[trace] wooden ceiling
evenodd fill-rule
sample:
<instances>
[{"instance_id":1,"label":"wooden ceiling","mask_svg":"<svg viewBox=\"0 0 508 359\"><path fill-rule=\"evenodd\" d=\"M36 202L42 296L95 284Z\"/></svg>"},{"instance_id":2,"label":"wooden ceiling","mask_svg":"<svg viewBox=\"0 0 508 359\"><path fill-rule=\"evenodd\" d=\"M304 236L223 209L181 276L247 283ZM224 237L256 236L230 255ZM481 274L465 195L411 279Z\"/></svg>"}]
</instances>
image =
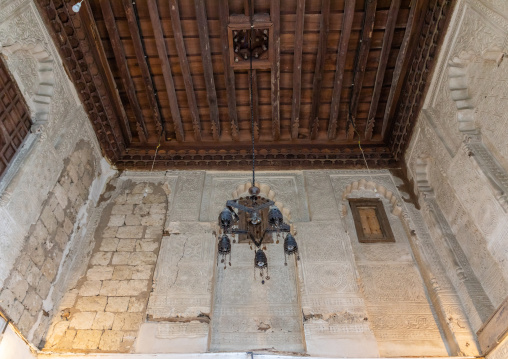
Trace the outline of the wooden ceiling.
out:
<instances>
[{"instance_id":1,"label":"wooden ceiling","mask_svg":"<svg viewBox=\"0 0 508 359\"><path fill-rule=\"evenodd\" d=\"M90 117L105 155L120 168L151 168L157 144L162 141L154 164L159 169L188 168L247 169L251 164L251 103L254 111L254 132L258 166L265 168L336 168L365 167L358 143L360 139L370 167L394 167L409 143L412 128L424 97L427 81L450 15L453 2L443 0L256 0L235 0L85 0L78 15L71 10L74 0L37 0L40 11L59 48L66 68ZM267 36L267 49L263 59L254 59L252 102L250 97L248 63L234 52L233 32L249 28L250 14L261 37Z\"/></svg>"}]
</instances>

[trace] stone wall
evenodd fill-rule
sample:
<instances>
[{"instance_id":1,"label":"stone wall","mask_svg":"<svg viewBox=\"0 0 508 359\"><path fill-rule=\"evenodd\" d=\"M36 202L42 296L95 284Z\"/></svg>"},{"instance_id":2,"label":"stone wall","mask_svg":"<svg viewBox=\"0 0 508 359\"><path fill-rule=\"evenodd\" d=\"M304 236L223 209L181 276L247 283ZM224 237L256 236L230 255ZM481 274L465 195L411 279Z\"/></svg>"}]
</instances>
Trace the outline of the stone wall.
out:
<instances>
[{"instance_id":1,"label":"stone wall","mask_svg":"<svg viewBox=\"0 0 508 359\"><path fill-rule=\"evenodd\" d=\"M506 82L508 78L508 63L504 57L508 43L508 8L505 1L500 0L458 1L435 69L426 99L405 158L409 171L409 177L415 181L423 214L434 240L434 244L465 309L473 329L477 331L508 295L508 209L507 205L508 185L508 165L506 149L506 126L508 119L506 108Z\"/></svg>"},{"instance_id":2,"label":"stone wall","mask_svg":"<svg viewBox=\"0 0 508 359\"><path fill-rule=\"evenodd\" d=\"M0 181L0 252L2 256L0 263L0 308L7 314L23 335L35 345L39 345L49 327L55 309L73 278L73 262L79 263L86 254L86 246L81 246L86 235L86 224L111 170L102 157L94 132L71 84L58 59L57 52L33 2L2 0L0 4L0 53L17 82L30 108L33 126L22 147Z\"/></svg>"},{"instance_id":3,"label":"stone wall","mask_svg":"<svg viewBox=\"0 0 508 359\"><path fill-rule=\"evenodd\" d=\"M256 175L263 195L274 200L290 220L300 247L300 261L290 260L285 267L281 243L267 244L270 278L264 285L253 267L253 253L247 244L233 243L231 266L216 263L216 218L226 201L245 193L249 186L247 172L168 171L151 173L127 172L110 182L101 202L88 224L92 252L77 274L75 285L68 290L55 313L44 351L159 353L197 353L231 351L264 350L281 353L294 352L333 357L357 357L478 354L475 338L461 304L434 249L432 238L415 205L404 201L408 195L398 189L404 184L388 171L318 171L262 172ZM348 197L377 198L379 194L386 209L395 238L395 244L358 244L348 205ZM150 191L146 198L142 195L145 187Z\"/></svg>"}]
</instances>

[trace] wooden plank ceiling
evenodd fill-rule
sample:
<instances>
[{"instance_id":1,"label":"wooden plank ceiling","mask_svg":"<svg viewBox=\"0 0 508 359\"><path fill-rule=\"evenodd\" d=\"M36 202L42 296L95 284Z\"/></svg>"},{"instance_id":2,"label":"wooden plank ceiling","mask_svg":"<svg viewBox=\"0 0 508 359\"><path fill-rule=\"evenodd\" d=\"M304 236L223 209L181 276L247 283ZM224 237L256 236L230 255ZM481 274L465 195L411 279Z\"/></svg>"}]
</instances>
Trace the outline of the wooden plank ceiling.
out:
<instances>
[{"instance_id":1,"label":"wooden plank ceiling","mask_svg":"<svg viewBox=\"0 0 508 359\"><path fill-rule=\"evenodd\" d=\"M264 168L338 168L365 167L358 143L360 139L370 166L380 168L396 166L409 141L412 128L424 97L427 81L450 15L452 2L442 0L251 0L251 7L248 0L85 0L78 15L71 10L74 0L37 0L40 11L57 43L70 77L74 83L93 124L105 155L120 168L150 168L160 139L155 165L159 169L186 168L247 169L250 165L251 132L254 132L258 165ZM254 59L252 102L249 84L248 62L232 49L239 44L232 39L244 28L248 30L251 13L261 42L266 38L266 54ZM254 126L251 127L251 104L254 112Z\"/></svg>"}]
</instances>

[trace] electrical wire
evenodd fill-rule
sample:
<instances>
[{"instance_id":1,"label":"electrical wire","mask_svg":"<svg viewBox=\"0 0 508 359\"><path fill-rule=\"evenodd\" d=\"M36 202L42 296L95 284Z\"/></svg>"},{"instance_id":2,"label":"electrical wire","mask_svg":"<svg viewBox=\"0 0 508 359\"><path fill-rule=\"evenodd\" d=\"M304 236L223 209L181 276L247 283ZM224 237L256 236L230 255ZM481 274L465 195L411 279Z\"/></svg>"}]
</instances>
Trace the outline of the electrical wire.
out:
<instances>
[{"instance_id":1,"label":"electrical wire","mask_svg":"<svg viewBox=\"0 0 508 359\"><path fill-rule=\"evenodd\" d=\"M253 16L253 12L252 2L253 1L249 0L249 9L252 9L249 11L250 19L250 33L249 40L250 62L250 81L249 85L250 89L250 101L251 123L251 129L252 151L252 186L255 186L255 153L254 130L254 122L253 99L253 76L252 53L252 38L254 31Z\"/></svg>"}]
</instances>

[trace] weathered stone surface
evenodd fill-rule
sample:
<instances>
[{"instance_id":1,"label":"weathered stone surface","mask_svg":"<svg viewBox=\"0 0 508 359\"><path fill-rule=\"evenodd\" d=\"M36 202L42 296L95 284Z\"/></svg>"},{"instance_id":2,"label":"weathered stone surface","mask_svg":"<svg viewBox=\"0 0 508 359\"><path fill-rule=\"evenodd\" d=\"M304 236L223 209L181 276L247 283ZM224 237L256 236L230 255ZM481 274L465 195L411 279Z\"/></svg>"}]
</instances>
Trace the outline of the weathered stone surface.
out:
<instances>
[{"instance_id":1,"label":"weathered stone surface","mask_svg":"<svg viewBox=\"0 0 508 359\"><path fill-rule=\"evenodd\" d=\"M43 264L45 260L46 256L42 242L40 242L36 239L37 238L33 236L31 237L30 237L28 242L27 249L30 256L30 257L37 266L41 267Z\"/></svg>"},{"instance_id":2,"label":"weathered stone surface","mask_svg":"<svg viewBox=\"0 0 508 359\"><path fill-rule=\"evenodd\" d=\"M131 226L137 226L141 225L141 219L142 219L139 215L135 214L129 214L131 215L127 215L125 219L125 224Z\"/></svg>"},{"instance_id":3,"label":"weathered stone surface","mask_svg":"<svg viewBox=\"0 0 508 359\"><path fill-rule=\"evenodd\" d=\"M166 204L164 203L160 203L162 204L154 204L150 206L150 210L149 213L152 214L163 214L165 215L167 211L166 208Z\"/></svg>"},{"instance_id":4,"label":"weathered stone surface","mask_svg":"<svg viewBox=\"0 0 508 359\"><path fill-rule=\"evenodd\" d=\"M144 280L130 280L128 281L120 281L118 288L116 292L118 296L136 296L148 291L147 286L148 288L148 281Z\"/></svg>"},{"instance_id":5,"label":"weathered stone surface","mask_svg":"<svg viewBox=\"0 0 508 359\"><path fill-rule=\"evenodd\" d=\"M105 330L113 328L112 327L112 326L115 316L115 314L108 312L98 312L94 319L91 329Z\"/></svg>"},{"instance_id":6,"label":"weathered stone surface","mask_svg":"<svg viewBox=\"0 0 508 359\"><path fill-rule=\"evenodd\" d=\"M136 265L155 264L157 257L155 253L151 252L133 252L135 253L131 253L129 260L130 260L129 264L134 265Z\"/></svg>"},{"instance_id":7,"label":"weathered stone surface","mask_svg":"<svg viewBox=\"0 0 508 359\"><path fill-rule=\"evenodd\" d=\"M64 229L60 228L58 228L55 237L55 241L62 250L66 245L68 241L69 238L67 233L66 233Z\"/></svg>"},{"instance_id":8,"label":"weathered stone surface","mask_svg":"<svg viewBox=\"0 0 508 359\"><path fill-rule=\"evenodd\" d=\"M38 284L36 288L37 293L38 293L41 298L45 299L49 293L51 286L51 282L43 275L42 275L39 280Z\"/></svg>"},{"instance_id":9,"label":"weathered stone surface","mask_svg":"<svg viewBox=\"0 0 508 359\"><path fill-rule=\"evenodd\" d=\"M91 329L93 323L97 313L95 312L79 312L73 314L69 325L70 328L79 329Z\"/></svg>"},{"instance_id":10,"label":"weathered stone surface","mask_svg":"<svg viewBox=\"0 0 508 359\"><path fill-rule=\"evenodd\" d=\"M151 265L140 265L132 267L133 272L132 273L132 279L149 279L153 271L153 266Z\"/></svg>"},{"instance_id":11,"label":"weathered stone surface","mask_svg":"<svg viewBox=\"0 0 508 359\"><path fill-rule=\"evenodd\" d=\"M46 259L41 269L41 272L47 277L49 281L53 281L55 277L58 270L59 265L59 261L56 261L50 258L46 258Z\"/></svg>"},{"instance_id":12,"label":"weathered stone surface","mask_svg":"<svg viewBox=\"0 0 508 359\"><path fill-rule=\"evenodd\" d=\"M131 264L130 259L130 252L118 252L113 254L112 264L116 266L117 265L126 265Z\"/></svg>"},{"instance_id":13,"label":"weathered stone surface","mask_svg":"<svg viewBox=\"0 0 508 359\"><path fill-rule=\"evenodd\" d=\"M142 240L138 240L136 241L136 245L135 247L136 251L145 251L152 252L156 250L159 246L159 242L157 241L150 241Z\"/></svg>"},{"instance_id":14,"label":"weathered stone surface","mask_svg":"<svg viewBox=\"0 0 508 359\"><path fill-rule=\"evenodd\" d=\"M118 291L119 290L121 281L111 280L104 280L102 284L101 291L100 289L100 294L106 296L116 296Z\"/></svg>"},{"instance_id":15,"label":"weathered stone surface","mask_svg":"<svg viewBox=\"0 0 508 359\"><path fill-rule=\"evenodd\" d=\"M72 233L74 226L70 219L67 216L64 221L64 225L63 227L65 232L69 235Z\"/></svg>"},{"instance_id":16,"label":"weathered stone surface","mask_svg":"<svg viewBox=\"0 0 508 359\"><path fill-rule=\"evenodd\" d=\"M120 239L120 240L117 247L117 251L120 252L124 251L131 252L135 250L135 246L136 240L134 239Z\"/></svg>"},{"instance_id":17,"label":"weathered stone surface","mask_svg":"<svg viewBox=\"0 0 508 359\"><path fill-rule=\"evenodd\" d=\"M78 298L76 305L76 308L82 311L104 311L108 298L104 296L96 296L94 297L84 297Z\"/></svg>"},{"instance_id":18,"label":"weathered stone surface","mask_svg":"<svg viewBox=\"0 0 508 359\"><path fill-rule=\"evenodd\" d=\"M136 215L143 216L149 214L151 206L149 205L142 204L140 205L136 205L134 209L134 214Z\"/></svg>"},{"instance_id":19,"label":"weathered stone surface","mask_svg":"<svg viewBox=\"0 0 508 359\"><path fill-rule=\"evenodd\" d=\"M63 188L58 182L53 189L53 192L55 196L58 201L60 206L64 209L67 207L68 201L68 197L65 190Z\"/></svg>"},{"instance_id":20,"label":"weathered stone surface","mask_svg":"<svg viewBox=\"0 0 508 359\"><path fill-rule=\"evenodd\" d=\"M117 238L104 238L102 241L100 248L101 251L116 251L119 241L119 239Z\"/></svg>"},{"instance_id":21,"label":"weathered stone surface","mask_svg":"<svg viewBox=\"0 0 508 359\"><path fill-rule=\"evenodd\" d=\"M129 301L128 312L142 312L146 309L147 299L145 298L141 298L131 297Z\"/></svg>"},{"instance_id":22,"label":"weathered stone surface","mask_svg":"<svg viewBox=\"0 0 508 359\"><path fill-rule=\"evenodd\" d=\"M26 295L28 290L29 286L28 282L21 276L19 272L15 271L13 271L9 279L6 284L6 287L10 289L10 290L14 295L17 299L17 300L22 302Z\"/></svg>"},{"instance_id":23,"label":"weathered stone surface","mask_svg":"<svg viewBox=\"0 0 508 359\"><path fill-rule=\"evenodd\" d=\"M117 232L119 227L115 226L107 226L103 231L102 236L105 238L111 238L116 236Z\"/></svg>"},{"instance_id":24,"label":"weathered stone surface","mask_svg":"<svg viewBox=\"0 0 508 359\"><path fill-rule=\"evenodd\" d=\"M106 330L102 336L100 342L99 349L103 350L104 351L118 351L121 347L122 340L124 333L125 332L113 330Z\"/></svg>"},{"instance_id":25,"label":"weathered stone surface","mask_svg":"<svg viewBox=\"0 0 508 359\"><path fill-rule=\"evenodd\" d=\"M90 264L96 266L106 266L108 265L110 261L112 256L112 252L96 252L92 257L90 261Z\"/></svg>"},{"instance_id":26,"label":"weathered stone surface","mask_svg":"<svg viewBox=\"0 0 508 359\"><path fill-rule=\"evenodd\" d=\"M108 297L106 309L105 308L106 312L119 312L119 313L127 311L127 310L129 303L129 298L127 297Z\"/></svg>"},{"instance_id":27,"label":"weathered stone surface","mask_svg":"<svg viewBox=\"0 0 508 359\"><path fill-rule=\"evenodd\" d=\"M142 313L119 313L115 315L112 330L138 330L139 326L143 320Z\"/></svg>"},{"instance_id":28,"label":"weathered stone surface","mask_svg":"<svg viewBox=\"0 0 508 359\"><path fill-rule=\"evenodd\" d=\"M98 349L100 340L102 334L102 330L77 330L76 336L73 341L73 348L78 349L85 350L89 350Z\"/></svg>"},{"instance_id":29,"label":"weathered stone surface","mask_svg":"<svg viewBox=\"0 0 508 359\"><path fill-rule=\"evenodd\" d=\"M53 233L56 231L57 227L57 221L55 216L52 210L49 206L46 206L41 215L41 219L47 229L49 233Z\"/></svg>"},{"instance_id":30,"label":"weathered stone surface","mask_svg":"<svg viewBox=\"0 0 508 359\"><path fill-rule=\"evenodd\" d=\"M98 280L91 280L84 282L79 290L79 295L82 296L95 296L99 295L102 284L102 281Z\"/></svg>"},{"instance_id":31,"label":"weathered stone surface","mask_svg":"<svg viewBox=\"0 0 508 359\"><path fill-rule=\"evenodd\" d=\"M119 266L115 266L115 267L112 278L114 280L123 280L132 279L132 268L134 267L123 265L117 265ZM136 279L145 279L143 278L133 278Z\"/></svg>"},{"instance_id":32,"label":"weathered stone surface","mask_svg":"<svg viewBox=\"0 0 508 359\"><path fill-rule=\"evenodd\" d=\"M151 214L147 216L146 216L141 219L141 224L147 226L162 226L164 223L165 219L165 215L163 214Z\"/></svg>"},{"instance_id":33,"label":"weathered stone surface","mask_svg":"<svg viewBox=\"0 0 508 359\"><path fill-rule=\"evenodd\" d=\"M125 221L125 215L112 215L108 224L108 226L123 226Z\"/></svg>"},{"instance_id":34,"label":"weathered stone surface","mask_svg":"<svg viewBox=\"0 0 508 359\"><path fill-rule=\"evenodd\" d=\"M59 204L57 204L53 212L58 223L59 224L60 224L65 220L65 216L64 212L62 208Z\"/></svg>"},{"instance_id":35,"label":"weathered stone surface","mask_svg":"<svg viewBox=\"0 0 508 359\"><path fill-rule=\"evenodd\" d=\"M38 242L42 243L46 241L49 235L48 231L46 227L42 222L43 221L39 221L35 224L34 229L32 234Z\"/></svg>"},{"instance_id":36,"label":"weathered stone surface","mask_svg":"<svg viewBox=\"0 0 508 359\"><path fill-rule=\"evenodd\" d=\"M120 204L122 205L117 205L113 206L112 213L112 214L117 215L125 215L132 214L133 212L133 205L131 204Z\"/></svg>"},{"instance_id":37,"label":"weathered stone surface","mask_svg":"<svg viewBox=\"0 0 508 359\"><path fill-rule=\"evenodd\" d=\"M13 321L17 323L19 321L24 310L25 309L21 302L17 300L14 294L8 289L4 289L0 294L0 307L4 309L6 313Z\"/></svg>"},{"instance_id":38,"label":"weathered stone surface","mask_svg":"<svg viewBox=\"0 0 508 359\"><path fill-rule=\"evenodd\" d=\"M87 279L90 280L106 280L111 279L113 272L113 267L109 266L95 266L87 270Z\"/></svg>"},{"instance_id":39,"label":"weathered stone surface","mask_svg":"<svg viewBox=\"0 0 508 359\"><path fill-rule=\"evenodd\" d=\"M36 317L30 314L29 310L25 310L21 316L17 325L19 329L22 333L28 333L35 323L36 321Z\"/></svg>"},{"instance_id":40,"label":"weathered stone surface","mask_svg":"<svg viewBox=\"0 0 508 359\"><path fill-rule=\"evenodd\" d=\"M42 273L38 267L37 267L33 261L29 260L29 265L26 271L25 277L29 285L36 288L42 275Z\"/></svg>"},{"instance_id":41,"label":"weathered stone surface","mask_svg":"<svg viewBox=\"0 0 508 359\"><path fill-rule=\"evenodd\" d=\"M120 238L133 239L142 238L144 228L141 226L122 226L124 227L119 227L117 232L115 237Z\"/></svg>"},{"instance_id":42,"label":"weathered stone surface","mask_svg":"<svg viewBox=\"0 0 508 359\"><path fill-rule=\"evenodd\" d=\"M38 312L40 309L42 305L42 300L38 294L36 293L35 289L30 289L25 297L23 301L23 304L28 311L29 311L31 315L35 316Z\"/></svg>"}]
</instances>

